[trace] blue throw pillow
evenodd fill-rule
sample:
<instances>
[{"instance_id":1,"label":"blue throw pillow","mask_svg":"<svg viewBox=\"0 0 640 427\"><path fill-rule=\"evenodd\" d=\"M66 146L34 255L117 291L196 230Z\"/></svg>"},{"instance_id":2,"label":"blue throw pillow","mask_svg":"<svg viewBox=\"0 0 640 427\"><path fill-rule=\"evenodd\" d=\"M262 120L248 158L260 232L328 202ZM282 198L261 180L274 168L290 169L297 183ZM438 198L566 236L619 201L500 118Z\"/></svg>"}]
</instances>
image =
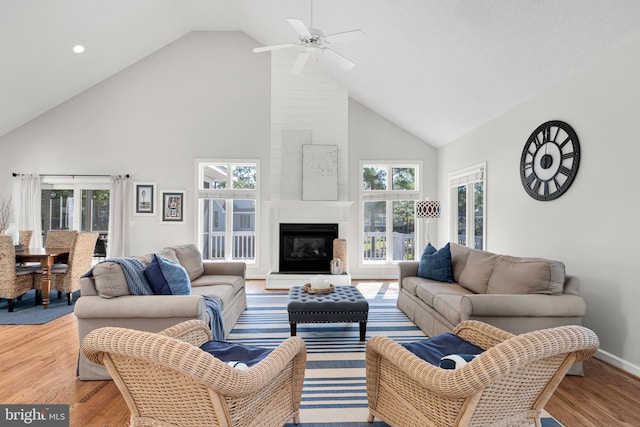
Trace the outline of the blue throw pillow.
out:
<instances>
[{"instance_id":1,"label":"blue throw pillow","mask_svg":"<svg viewBox=\"0 0 640 427\"><path fill-rule=\"evenodd\" d=\"M171 295L172 293L167 281L160 268L157 258L157 256L153 253L151 262L146 266L143 272L146 278L149 283L152 290L155 295Z\"/></svg>"},{"instance_id":2,"label":"blue throw pillow","mask_svg":"<svg viewBox=\"0 0 640 427\"><path fill-rule=\"evenodd\" d=\"M482 353L483 349L475 345L452 333L445 333L436 336L429 339L420 341L403 344L410 352L429 363L435 366L439 366L442 358L449 355L456 354L469 354L476 355Z\"/></svg>"},{"instance_id":3,"label":"blue throw pillow","mask_svg":"<svg viewBox=\"0 0 640 427\"><path fill-rule=\"evenodd\" d=\"M180 264L161 256L156 256L160 269L162 272L173 295L190 295L191 291L191 285L188 274L184 268Z\"/></svg>"},{"instance_id":4,"label":"blue throw pillow","mask_svg":"<svg viewBox=\"0 0 640 427\"><path fill-rule=\"evenodd\" d=\"M453 283L450 245L449 242L439 250L436 251L434 247L429 243L423 252L419 265L417 276L442 282Z\"/></svg>"}]
</instances>

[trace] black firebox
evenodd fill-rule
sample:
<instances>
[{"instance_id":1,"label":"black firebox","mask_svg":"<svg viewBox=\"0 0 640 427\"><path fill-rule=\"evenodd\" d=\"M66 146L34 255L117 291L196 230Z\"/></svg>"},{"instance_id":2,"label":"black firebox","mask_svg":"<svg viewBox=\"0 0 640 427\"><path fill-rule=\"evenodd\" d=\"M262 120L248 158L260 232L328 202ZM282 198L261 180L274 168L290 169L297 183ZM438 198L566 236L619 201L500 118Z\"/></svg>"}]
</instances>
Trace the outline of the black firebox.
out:
<instances>
[{"instance_id":1,"label":"black firebox","mask_svg":"<svg viewBox=\"0 0 640 427\"><path fill-rule=\"evenodd\" d=\"M280 223L279 263L279 273L330 273L330 263L333 258L333 240L338 238L338 224L306 223Z\"/></svg>"}]
</instances>

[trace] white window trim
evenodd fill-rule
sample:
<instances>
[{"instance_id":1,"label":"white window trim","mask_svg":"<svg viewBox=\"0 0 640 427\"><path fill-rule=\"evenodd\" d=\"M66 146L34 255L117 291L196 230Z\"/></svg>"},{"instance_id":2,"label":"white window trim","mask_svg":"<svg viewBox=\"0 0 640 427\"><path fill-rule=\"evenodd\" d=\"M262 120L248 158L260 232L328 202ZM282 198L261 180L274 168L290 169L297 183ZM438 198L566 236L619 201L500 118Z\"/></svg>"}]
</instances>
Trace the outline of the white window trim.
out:
<instances>
[{"instance_id":1,"label":"white window trim","mask_svg":"<svg viewBox=\"0 0 640 427\"><path fill-rule=\"evenodd\" d=\"M200 222L200 200L206 198L255 200L255 241L256 243L254 260L250 260L244 261L254 267L259 267L260 253L260 226L261 222L260 217L261 213L260 202L261 163L259 159L238 159L196 158L194 167L195 183L194 187L196 196L193 205L194 211L198 216L194 226L195 241L200 250L200 237L202 233ZM256 188L247 190L230 188L226 189L204 189L199 187L203 180L201 165L204 163L212 163L236 165L255 165L256 169ZM228 230L232 229L232 223L233 219L231 215L226 215L225 220L225 229ZM231 253L230 248L225 248L225 253Z\"/></svg>"},{"instance_id":2,"label":"white window trim","mask_svg":"<svg viewBox=\"0 0 640 427\"><path fill-rule=\"evenodd\" d=\"M358 228L357 232L358 238L358 264L359 268L376 269L387 269L398 262L391 259L391 254L387 250L387 255L385 260L377 261L365 261L361 253L364 246L364 216L363 207L365 201L384 201L407 200L422 200L422 178L423 160L360 160L358 172L358 195L359 199L358 203ZM415 185L416 189L411 191L377 190L363 190L364 181L362 171L365 166L371 167L376 166L388 168L391 167L414 167L416 171L415 176ZM415 225L416 243L418 240L421 229L421 225L418 221L414 221Z\"/></svg>"},{"instance_id":3,"label":"white window trim","mask_svg":"<svg viewBox=\"0 0 640 427\"><path fill-rule=\"evenodd\" d=\"M448 175L450 220L449 229L449 241L457 242L457 188L462 185L465 185L477 182L483 182L483 248L487 248L487 215L486 217L487 207L486 203L487 197L487 182L486 178L487 172L487 163L483 162L471 166L454 171ZM466 210L467 219L474 217L474 203L467 203ZM473 221L467 221L467 235L473 236L473 225ZM469 245L470 239L467 239L467 246ZM467 200L473 200L473 198L468 197Z\"/></svg>"}]
</instances>

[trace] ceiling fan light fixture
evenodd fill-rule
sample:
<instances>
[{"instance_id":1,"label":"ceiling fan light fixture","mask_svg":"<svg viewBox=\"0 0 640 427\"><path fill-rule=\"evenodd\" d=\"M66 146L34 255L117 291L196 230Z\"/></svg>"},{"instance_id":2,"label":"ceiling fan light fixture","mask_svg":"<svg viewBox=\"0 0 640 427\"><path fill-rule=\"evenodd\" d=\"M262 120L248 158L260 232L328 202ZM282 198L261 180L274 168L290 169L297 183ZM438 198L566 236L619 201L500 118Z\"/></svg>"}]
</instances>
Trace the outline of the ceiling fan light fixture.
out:
<instances>
[{"instance_id":1,"label":"ceiling fan light fixture","mask_svg":"<svg viewBox=\"0 0 640 427\"><path fill-rule=\"evenodd\" d=\"M325 36L322 31L313 28L313 0L311 0L311 13L310 26L308 26L301 20L297 18L287 18L286 21L298 33L298 39L296 43L258 47L252 50L257 53L299 46L305 49L298 56L289 74L299 74L302 70L307 62L310 55L318 49L329 60L346 70L354 69L355 63L342 55L327 47L327 45L343 42L357 40L364 38L365 34L363 30L357 29L331 34Z\"/></svg>"}]
</instances>

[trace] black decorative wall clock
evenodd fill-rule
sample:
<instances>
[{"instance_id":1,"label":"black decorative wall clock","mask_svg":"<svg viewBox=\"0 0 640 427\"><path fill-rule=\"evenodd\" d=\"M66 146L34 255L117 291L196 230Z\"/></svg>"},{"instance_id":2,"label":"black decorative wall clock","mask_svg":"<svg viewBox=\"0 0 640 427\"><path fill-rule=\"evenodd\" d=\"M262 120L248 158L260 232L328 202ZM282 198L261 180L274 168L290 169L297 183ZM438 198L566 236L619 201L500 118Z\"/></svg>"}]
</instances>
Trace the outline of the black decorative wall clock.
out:
<instances>
[{"instance_id":1,"label":"black decorative wall clock","mask_svg":"<svg viewBox=\"0 0 640 427\"><path fill-rule=\"evenodd\" d=\"M525 144L520 161L520 175L523 187L530 196L536 200L545 201L556 199L566 192L573 182L577 174L580 161L580 145L577 135L571 126L564 122L555 120L544 123L534 130Z\"/></svg>"}]
</instances>

